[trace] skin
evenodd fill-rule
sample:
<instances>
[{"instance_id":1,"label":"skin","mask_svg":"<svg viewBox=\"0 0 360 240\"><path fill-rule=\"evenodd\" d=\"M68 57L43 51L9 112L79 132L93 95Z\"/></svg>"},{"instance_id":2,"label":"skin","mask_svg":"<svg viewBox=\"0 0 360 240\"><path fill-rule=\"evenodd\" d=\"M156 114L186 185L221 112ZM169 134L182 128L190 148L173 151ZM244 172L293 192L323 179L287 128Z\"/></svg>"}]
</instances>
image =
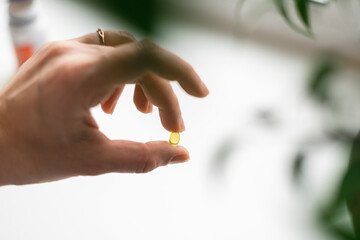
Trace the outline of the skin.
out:
<instances>
[{"instance_id":1,"label":"skin","mask_svg":"<svg viewBox=\"0 0 360 240\"><path fill-rule=\"evenodd\" d=\"M134 102L138 110L144 113L152 112L153 105L159 108L160 117L163 127L170 131L183 131L185 128L177 98L172 89L169 80L176 80L186 92L195 97L205 97L209 91L190 65L178 57L147 40L137 41L129 32L105 31L106 46L102 46L97 32L76 39L46 44L27 61L0 93L0 185L19 185L52 181L83 175L96 175L113 172L124 173L146 173L158 167L173 163L181 163L189 160L189 152L182 146L175 147L164 141L155 141L143 143L119 140L110 140L100 132L97 125L90 112L90 108L100 104L105 113L112 113L123 89L126 84L136 84L134 95Z\"/></svg>"}]
</instances>

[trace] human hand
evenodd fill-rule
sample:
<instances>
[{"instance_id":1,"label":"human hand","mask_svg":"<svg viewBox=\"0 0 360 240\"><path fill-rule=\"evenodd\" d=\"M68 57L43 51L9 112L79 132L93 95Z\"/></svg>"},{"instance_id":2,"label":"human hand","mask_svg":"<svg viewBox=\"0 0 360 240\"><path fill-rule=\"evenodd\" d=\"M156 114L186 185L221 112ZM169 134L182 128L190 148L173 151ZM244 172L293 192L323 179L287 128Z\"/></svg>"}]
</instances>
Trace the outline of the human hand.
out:
<instances>
[{"instance_id":1,"label":"human hand","mask_svg":"<svg viewBox=\"0 0 360 240\"><path fill-rule=\"evenodd\" d=\"M110 140L98 130L98 127L90 112L90 108L100 104L105 113L112 113L125 84L136 84L134 95L134 102L138 110L145 113L151 112L153 104L158 107L162 124L168 131L184 131L184 126L177 98L172 89L169 80L177 80L186 92L197 97L205 97L209 92L191 66L178 57L149 41L136 41L132 35L126 32L105 31L106 42L107 46L101 46L99 36L95 33L76 39L46 44L27 61L0 93L0 185L13 184L17 185L52 181L80 175L96 175L112 172L144 173L171 163L180 163L186 161L189 157L187 150L180 146L175 147L164 141L156 141L144 143L118 140Z\"/></svg>"}]
</instances>

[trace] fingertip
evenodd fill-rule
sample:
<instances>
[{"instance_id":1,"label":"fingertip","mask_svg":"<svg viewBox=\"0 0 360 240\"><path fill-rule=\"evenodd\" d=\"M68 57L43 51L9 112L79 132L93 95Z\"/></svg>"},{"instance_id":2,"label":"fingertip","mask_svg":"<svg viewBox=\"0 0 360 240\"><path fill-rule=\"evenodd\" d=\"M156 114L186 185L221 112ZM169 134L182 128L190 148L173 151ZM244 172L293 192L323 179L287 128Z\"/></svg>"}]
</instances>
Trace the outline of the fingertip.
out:
<instances>
[{"instance_id":1,"label":"fingertip","mask_svg":"<svg viewBox=\"0 0 360 240\"><path fill-rule=\"evenodd\" d=\"M116 102L111 106L109 114L111 114L111 116L114 112L116 106Z\"/></svg>"},{"instance_id":2,"label":"fingertip","mask_svg":"<svg viewBox=\"0 0 360 240\"><path fill-rule=\"evenodd\" d=\"M153 112L153 108L151 104L151 106L147 105L149 106L139 106L137 105L136 107L138 111L144 114L148 114Z\"/></svg>"},{"instance_id":3,"label":"fingertip","mask_svg":"<svg viewBox=\"0 0 360 240\"><path fill-rule=\"evenodd\" d=\"M198 97L205 97L209 94L209 90L205 84L201 79L199 75L196 72L195 74L195 82L199 83L198 84L198 93L199 91Z\"/></svg>"},{"instance_id":4,"label":"fingertip","mask_svg":"<svg viewBox=\"0 0 360 240\"><path fill-rule=\"evenodd\" d=\"M145 113L152 113L153 111L153 106L149 101L148 104L146 108Z\"/></svg>"},{"instance_id":5,"label":"fingertip","mask_svg":"<svg viewBox=\"0 0 360 240\"><path fill-rule=\"evenodd\" d=\"M189 159L189 154L180 154L175 156L170 160L171 165L172 164L175 164L188 162L190 158Z\"/></svg>"},{"instance_id":6,"label":"fingertip","mask_svg":"<svg viewBox=\"0 0 360 240\"><path fill-rule=\"evenodd\" d=\"M181 146L177 145L179 146L172 146L178 151L171 160L170 163L183 163L189 161L190 157L188 150L185 147Z\"/></svg>"},{"instance_id":7,"label":"fingertip","mask_svg":"<svg viewBox=\"0 0 360 240\"><path fill-rule=\"evenodd\" d=\"M184 132L186 129L185 124L183 118L181 118L180 127L179 133L180 132Z\"/></svg>"},{"instance_id":8,"label":"fingertip","mask_svg":"<svg viewBox=\"0 0 360 240\"><path fill-rule=\"evenodd\" d=\"M203 98L207 96L209 94L209 90L205 84L200 80L199 93L200 91L199 97Z\"/></svg>"},{"instance_id":9,"label":"fingertip","mask_svg":"<svg viewBox=\"0 0 360 240\"><path fill-rule=\"evenodd\" d=\"M179 145L175 146L171 145L169 142L165 141L151 141L153 142L149 142L145 143L152 149L152 154L158 155L162 159L161 162L165 164L159 164L162 165L166 165L167 162L168 163L178 163L185 162L189 160L189 154L188 150L184 147Z\"/></svg>"},{"instance_id":10,"label":"fingertip","mask_svg":"<svg viewBox=\"0 0 360 240\"><path fill-rule=\"evenodd\" d=\"M164 129L170 132L177 132L181 133L185 131L186 129L185 125L182 125L183 123L176 125L172 124L168 124L163 122L163 125Z\"/></svg>"},{"instance_id":11,"label":"fingertip","mask_svg":"<svg viewBox=\"0 0 360 240\"><path fill-rule=\"evenodd\" d=\"M198 98L202 98L206 97L209 93L209 91L205 84L201 82L200 85L189 88L187 88L184 86L182 86L185 91L190 95Z\"/></svg>"},{"instance_id":12,"label":"fingertip","mask_svg":"<svg viewBox=\"0 0 360 240\"><path fill-rule=\"evenodd\" d=\"M140 86L141 85L136 85L134 92L133 100L136 107L140 112L145 114L150 113L152 113L153 109L153 105L152 104L147 98L143 90Z\"/></svg>"},{"instance_id":13,"label":"fingertip","mask_svg":"<svg viewBox=\"0 0 360 240\"><path fill-rule=\"evenodd\" d=\"M101 104L101 107L104 113L112 115L115 108L115 106L111 107L110 107L106 104Z\"/></svg>"},{"instance_id":14,"label":"fingertip","mask_svg":"<svg viewBox=\"0 0 360 240\"><path fill-rule=\"evenodd\" d=\"M209 93L210 93L208 88L207 88L205 84L203 84L203 97L205 97L209 95Z\"/></svg>"},{"instance_id":15,"label":"fingertip","mask_svg":"<svg viewBox=\"0 0 360 240\"><path fill-rule=\"evenodd\" d=\"M161 123L164 129L170 132L181 132L185 131L185 125L182 117L180 112L180 117L179 115L173 116L175 115L170 115L166 112L160 109L159 108L159 112Z\"/></svg>"}]
</instances>

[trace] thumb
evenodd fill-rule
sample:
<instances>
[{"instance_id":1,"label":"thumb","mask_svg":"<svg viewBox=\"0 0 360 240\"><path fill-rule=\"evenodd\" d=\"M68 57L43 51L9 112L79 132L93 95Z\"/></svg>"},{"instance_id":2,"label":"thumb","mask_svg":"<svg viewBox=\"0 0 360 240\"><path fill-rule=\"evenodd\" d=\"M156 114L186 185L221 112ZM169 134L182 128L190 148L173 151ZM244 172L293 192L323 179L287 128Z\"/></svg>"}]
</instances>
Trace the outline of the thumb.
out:
<instances>
[{"instance_id":1,"label":"thumb","mask_svg":"<svg viewBox=\"0 0 360 240\"><path fill-rule=\"evenodd\" d=\"M103 173L117 172L122 173L144 173L149 172L160 166L163 166L174 163L181 163L186 162L189 158L189 153L184 147L178 146L173 146L167 142L163 141L156 141L144 143L120 140L112 141L108 140L101 148L101 151L97 151L97 156L92 156L99 162L96 165L100 166L100 174Z\"/></svg>"}]
</instances>

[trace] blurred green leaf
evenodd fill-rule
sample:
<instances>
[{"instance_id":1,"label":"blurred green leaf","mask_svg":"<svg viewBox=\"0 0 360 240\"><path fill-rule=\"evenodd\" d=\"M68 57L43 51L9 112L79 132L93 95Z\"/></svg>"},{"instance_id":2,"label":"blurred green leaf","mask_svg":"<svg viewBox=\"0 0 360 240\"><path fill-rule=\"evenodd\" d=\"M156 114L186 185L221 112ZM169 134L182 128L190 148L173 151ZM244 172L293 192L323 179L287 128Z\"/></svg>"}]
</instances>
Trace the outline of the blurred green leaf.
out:
<instances>
[{"instance_id":1,"label":"blurred green leaf","mask_svg":"<svg viewBox=\"0 0 360 240\"><path fill-rule=\"evenodd\" d=\"M125 0L76 0L81 1L85 4L90 4L101 10L105 11L110 14L116 17L120 20L126 20L145 34L149 35L154 34L158 20L161 15L163 8L163 1L157 0L131 0L133 1Z\"/></svg>"},{"instance_id":2,"label":"blurred green leaf","mask_svg":"<svg viewBox=\"0 0 360 240\"><path fill-rule=\"evenodd\" d=\"M300 181L303 173L303 171L305 160L306 159L305 152L302 150L298 152L294 158L293 163L292 169L292 173L293 179L296 184L299 184Z\"/></svg>"},{"instance_id":3,"label":"blurred green leaf","mask_svg":"<svg viewBox=\"0 0 360 240\"><path fill-rule=\"evenodd\" d=\"M277 6L278 10L280 13L284 18L287 22L291 22L291 21L287 13L284 2L283 0L274 0L275 5Z\"/></svg>"},{"instance_id":4,"label":"blurred green leaf","mask_svg":"<svg viewBox=\"0 0 360 240\"><path fill-rule=\"evenodd\" d=\"M345 198L352 217L354 229L358 237L360 238L360 135L359 133L354 142L351 155L350 160L349 168L343 182L342 193Z\"/></svg>"},{"instance_id":5,"label":"blurred green leaf","mask_svg":"<svg viewBox=\"0 0 360 240\"><path fill-rule=\"evenodd\" d=\"M319 101L324 103L328 103L330 99L329 98L328 93L329 85L333 75L335 74L338 69L338 63L334 57L328 55L322 58L315 67L312 73L311 74L309 81L309 91L315 99L319 100Z\"/></svg>"},{"instance_id":6,"label":"blurred green leaf","mask_svg":"<svg viewBox=\"0 0 360 240\"><path fill-rule=\"evenodd\" d=\"M210 173L212 178L218 177L222 177L225 175L225 171L226 167L231 159L230 157L234 152L237 148L236 143L236 136L232 135L230 135L225 138L217 147L211 161L210 168Z\"/></svg>"},{"instance_id":7,"label":"blurred green leaf","mask_svg":"<svg viewBox=\"0 0 360 240\"><path fill-rule=\"evenodd\" d=\"M308 37L313 38L313 34L310 28L310 24L308 10L308 6L309 2L306 0L293 0L296 1L296 8L299 14L301 19L305 25L305 29L302 28L295 24L288 13L285 2L287 0L273 0L279 12L282 16L284 19L292 29L301 34Z\"/></svg>"},{"instance_id":8,"label":"blurred green leaf","mask_svg":"<svg viewBox=\"0 0 360 240\"><path fill-rule=\"evenodd\" d=\"M302 21L307 28L308 29L310 29L310 25L309 16L308 12L309 6L308 7L309 1L307 0L295 0L296 2L296 8L299 15Z\"/></svg>"},{"instance_id":9,"label":"blurred green leaf","mask_svg":"<svg viewBox=\"0 0 360 240\"><path fill-rule=\"evenodd\" d=\"M358 135L353 142L353 144L349 162L349 167L345 174L345 175L335 196L329 205L322 212L320 217L322 226L331 234L339 239L346 240L356 240L360 239L360 135ZM349 211L352 217L352 226L341 226L338 222L342 215ZM347 208L344 206L346 202Z\"/></svg>"}]
</instances>

